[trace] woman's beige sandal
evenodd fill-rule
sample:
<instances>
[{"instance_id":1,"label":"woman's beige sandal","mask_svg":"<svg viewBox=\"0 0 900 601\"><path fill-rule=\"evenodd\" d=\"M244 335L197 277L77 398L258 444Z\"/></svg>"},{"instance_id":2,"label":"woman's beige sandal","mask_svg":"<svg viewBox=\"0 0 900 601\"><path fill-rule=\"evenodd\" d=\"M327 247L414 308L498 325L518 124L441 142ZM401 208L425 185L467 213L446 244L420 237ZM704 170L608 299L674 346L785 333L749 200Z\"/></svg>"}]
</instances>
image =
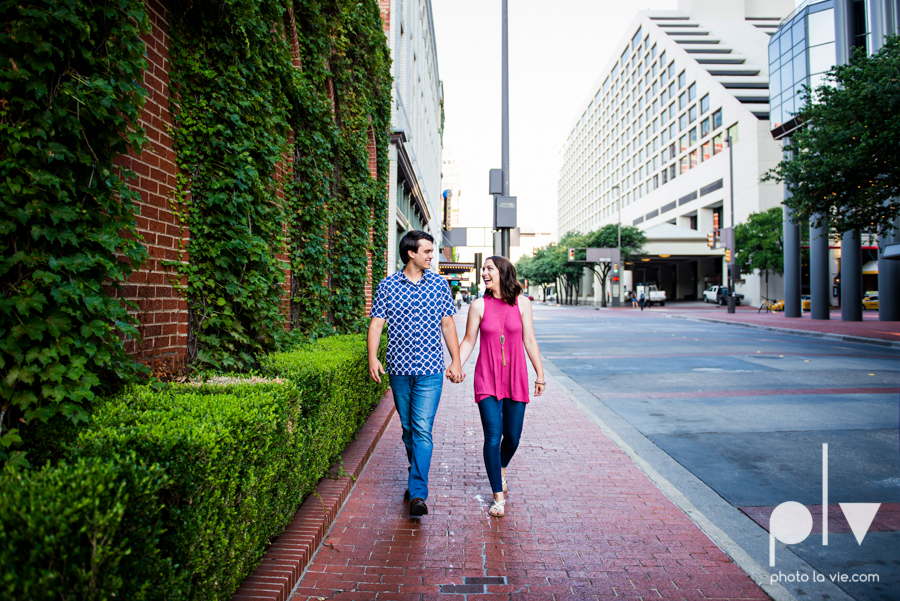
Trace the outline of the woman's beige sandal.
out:
<instances>
[{"instance_id":1,"label":"woman's beige sandal","mask_svg":"<svg viewBox=\"0 0 900 601\"><path fill-rule=\"evenodd\" d=\"M503 493L507 493L508 491L508 485L506 480L504 479L506 478L502 478L502 489Z\"/></svg>"},{"instance_id":2,"label":"woman's beige sandal","mask_svg":"<svg viewBox=\"0 0 900 601\"><path fill-rule=\"evenodd\" d=\"M492 505L489 511L489 515L496 517L503 517L505 514L505 505L506 499L501 500L494 500Z\"/></svg>"}]
</instances>

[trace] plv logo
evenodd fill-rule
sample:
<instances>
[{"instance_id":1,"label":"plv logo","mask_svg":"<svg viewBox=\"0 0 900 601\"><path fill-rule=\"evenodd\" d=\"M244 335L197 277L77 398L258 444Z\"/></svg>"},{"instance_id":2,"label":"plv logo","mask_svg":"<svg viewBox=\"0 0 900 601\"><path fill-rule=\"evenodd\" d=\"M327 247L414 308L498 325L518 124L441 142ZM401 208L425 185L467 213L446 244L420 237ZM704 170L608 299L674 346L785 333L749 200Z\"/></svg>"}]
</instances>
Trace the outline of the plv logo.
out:
<instances>
[{"instance_id":1,"label":"plv logo","mask_svg":"<svg viewBox=\"0 0 900 601\"><path fill-rule=\"evenodd\" d=\"M780 504L772 512L769 523L770 543L770 567L775 567L775 538L787 545L797 544L805 540L812 531L813 523L812 515L806 507L798 502L789 501ZM838 503L859 545L861 544L881 505L880 503ZM828 546L828 444L824 442L822 450L822 546Z\"/></svg>"}]
</instances>

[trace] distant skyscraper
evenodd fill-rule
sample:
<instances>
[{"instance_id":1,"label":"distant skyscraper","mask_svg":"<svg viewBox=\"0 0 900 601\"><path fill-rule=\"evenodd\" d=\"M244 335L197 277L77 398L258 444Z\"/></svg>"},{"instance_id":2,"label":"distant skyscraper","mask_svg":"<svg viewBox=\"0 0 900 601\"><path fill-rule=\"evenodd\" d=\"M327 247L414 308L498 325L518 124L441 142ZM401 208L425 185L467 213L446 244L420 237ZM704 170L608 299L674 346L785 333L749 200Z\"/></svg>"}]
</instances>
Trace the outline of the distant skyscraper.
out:
<instances>
[{"instance_id":1,"label":"distant skyscraper","mask_svg":"<svg viewBox=\"0 0 900 601\"><path fill-rule=\"evenodd\" d=\"M441 186L443 195L445 200L445 209L446 217L445 224L445 229L449 229L460 226L459 220L461 196L460 181L460 170L455 157L454 150L449 147L444 147L442 153L442 182Z\"/></svg>"},{"instance_id":2,"label":"distant skyscraper","mask_svg":"<svg viewBox=\"0 0 900 601\"><path fill-rule=\"evenodd\" d=\"M710 250L706 244L707 232L731 225L727 136L734 140L735 223L743 222L749 214L781 205L783 194L781 185L760 183L759 176L779 162L782 150L769 134L768 42L782 19L794 9L794 0L680 0L677 11L642 11L637 13L602 70L590 97L585 102L562 149L558 186L558 233L592 230L618 222L620 197L622 223L644 228L650 240L646 260L627 266L626 288L639 281L655 281L670 299L701 298L706 286L724 283L723 249ZM745 275L746 283L740 289L751 302L759 302L760 277ZM770 281L770 295L776 294L780 282Z\"/></svg>"}]
</instances>

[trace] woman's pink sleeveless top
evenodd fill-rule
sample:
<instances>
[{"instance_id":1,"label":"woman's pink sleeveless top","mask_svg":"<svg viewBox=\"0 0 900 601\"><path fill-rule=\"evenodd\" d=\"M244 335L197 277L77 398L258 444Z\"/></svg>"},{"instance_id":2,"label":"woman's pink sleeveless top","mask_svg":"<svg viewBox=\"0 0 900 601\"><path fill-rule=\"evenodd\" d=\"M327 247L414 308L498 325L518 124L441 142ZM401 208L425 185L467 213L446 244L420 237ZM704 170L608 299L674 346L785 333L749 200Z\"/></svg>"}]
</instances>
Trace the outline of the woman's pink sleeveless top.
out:
<instances>
[{"instance_id":1,"label":"woman's pink sleeveless top","mask_svg":"<svg viewBox=\"0 0 900 601\"><path fill-rule=\"evenodd\" d=\"M501 300L484 296L484 313L480 326L481 343L475 370L474 386L476 403L489 396L501 399L507 398L525 403L529 402L528 374L524 349L522 320L518 305L518 297L512 306ZM501 322L505 342L503 348L506 360L506 367L502 364L500 337L501 333Z\"/></svg>"}]
</instances>

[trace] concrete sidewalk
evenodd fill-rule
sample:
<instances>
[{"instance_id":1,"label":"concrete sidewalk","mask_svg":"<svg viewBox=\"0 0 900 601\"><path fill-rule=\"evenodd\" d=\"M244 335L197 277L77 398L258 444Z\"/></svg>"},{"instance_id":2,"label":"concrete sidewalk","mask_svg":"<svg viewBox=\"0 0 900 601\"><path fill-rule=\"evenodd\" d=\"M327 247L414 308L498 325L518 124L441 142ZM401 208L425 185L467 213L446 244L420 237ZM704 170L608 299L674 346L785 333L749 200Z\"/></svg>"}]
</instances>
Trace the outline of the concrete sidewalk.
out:
<instances>
[{"instance_id":1,"label":"concrete sidewalk","mask_svg":"<svg viewBox=\"0 0 900 601\"><path fill-rule=\"evenodd\" d=\"M520 448L507 473L510 490L504 518L490 518L487 514L491 494L482 459L482 431L473 395L474 356L465 370L469 375L464 385L445 384L434 432L435 447L430 478L429 516L410 518L403 496L408 469L395 415L326 537L295 590L291 599L402 600L456 599L477 600L726 599L764 599L769 598L687 515L672 503L634 463L551 379L544 395L529 404Z\"/></svg>"}]
</instances>

